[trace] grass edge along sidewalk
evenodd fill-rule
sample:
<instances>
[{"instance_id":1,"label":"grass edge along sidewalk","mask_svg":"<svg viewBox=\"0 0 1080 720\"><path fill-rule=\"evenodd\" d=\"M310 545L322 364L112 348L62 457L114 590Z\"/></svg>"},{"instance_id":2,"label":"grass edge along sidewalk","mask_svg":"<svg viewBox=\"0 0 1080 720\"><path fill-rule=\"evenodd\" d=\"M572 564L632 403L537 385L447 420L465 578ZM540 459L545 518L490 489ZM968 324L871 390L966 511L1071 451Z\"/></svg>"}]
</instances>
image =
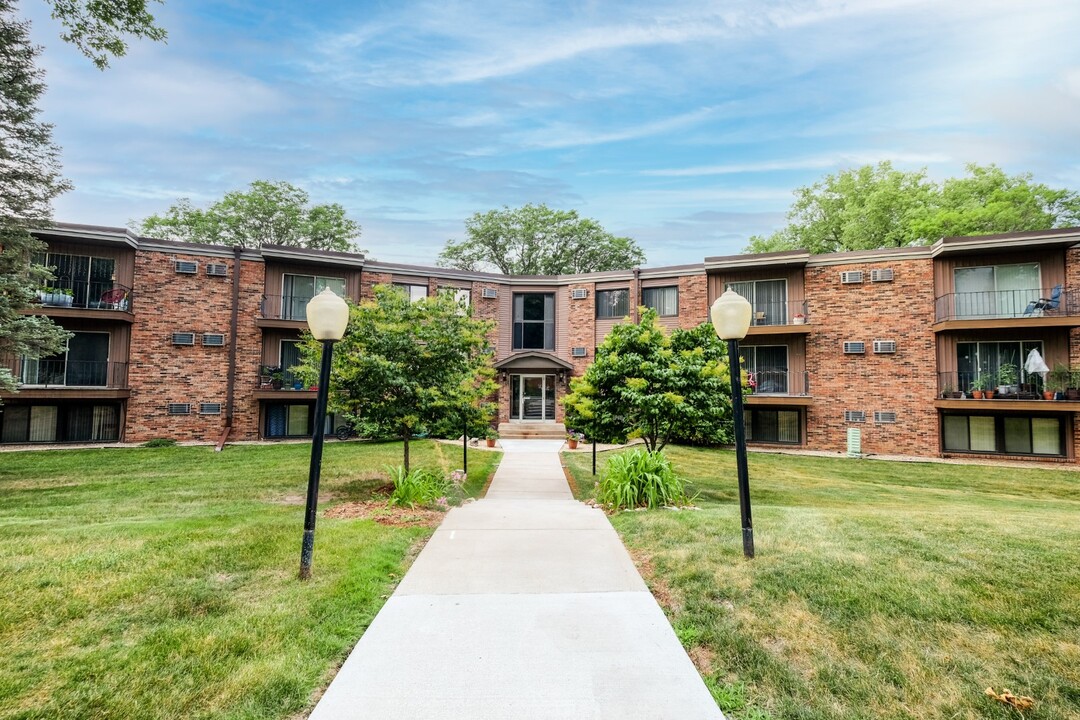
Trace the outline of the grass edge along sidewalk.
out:
<instances>
[{"instance_id":1,"label":"grass edge along sidewalk","mask_svg":"<svg viewBox=\"0 0 1080 720\"><path fill-rule=\"evenodd\" d=\"M731 451L677 447L668 449L677 471L688 480L700 510L625 512L611 518L722 709L736 720L795 718L1019 718L1017 711L986 695L987 688L1035 698L1024 719L1080 717L1080 475L1051 469L855 460L752 453L749 460L758 558L742 559L734 457ZM567 452L563 458L583 497L592 494L591 457Z\"/></svg>"},{"instance_id":2,"label":"grass edge along sidewalk","mask_svg":"<svg viewBox=\"0 0 1080 720\"><path fill-rule=\"evenodd\" d=\"M0 718L292 718L310 706L382 605L431 531L427 526L389 526L369 520L331 519L322 512L347 502L367 500L385 481L384 465L401 463L401 443L369 444L329 443L325 449L313 579L304 584L296 580L310 445L242 446L216 453L209 447L24 452L6 454L0 464L0 638L5 653L0 668ZM462 454L426 441L413 443L413 467L459 468ZM471 451L466 491L479 492L501 458L499 452Z\"/></svg>"}]
</instances>

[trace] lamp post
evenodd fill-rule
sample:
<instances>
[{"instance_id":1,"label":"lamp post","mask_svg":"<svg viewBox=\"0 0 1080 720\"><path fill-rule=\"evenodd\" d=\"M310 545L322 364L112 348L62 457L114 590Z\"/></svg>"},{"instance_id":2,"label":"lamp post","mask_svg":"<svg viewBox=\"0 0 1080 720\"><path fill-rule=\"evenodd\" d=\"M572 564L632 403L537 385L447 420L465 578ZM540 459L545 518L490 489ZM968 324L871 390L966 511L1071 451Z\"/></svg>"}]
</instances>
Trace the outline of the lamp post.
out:
<instances>
[{"instance_id":1,"label":"lamp post","mask_svg":"<svg viewBox=\"0 0 1080 720\"><path fill-rule=\"evenodd\" d=\"M312 335L323 344L321 365L315 411L304 526L299 577L303 580L310 578L311 570L321 465L323 447L328 390L330 378L333 343L342 339L348 322L349 308L345 301L327 288L308 302L306 308L307 322Z\"/></svg>"},{"instance_id":2,"label":"lamp post","mask_svg":"<svg viewBox=\"0 0 1080 720\"><path fill-rule=\"evenodd\" d=\"M739 348L738 342L746 336L751 322L752 306L747 300L729 288L711 305L710 316L716 335L727 342L731 380L739 496L742 526L744 555L748 558L754 558L754 546L749 489Z\"/></svg>"}]
</instances>

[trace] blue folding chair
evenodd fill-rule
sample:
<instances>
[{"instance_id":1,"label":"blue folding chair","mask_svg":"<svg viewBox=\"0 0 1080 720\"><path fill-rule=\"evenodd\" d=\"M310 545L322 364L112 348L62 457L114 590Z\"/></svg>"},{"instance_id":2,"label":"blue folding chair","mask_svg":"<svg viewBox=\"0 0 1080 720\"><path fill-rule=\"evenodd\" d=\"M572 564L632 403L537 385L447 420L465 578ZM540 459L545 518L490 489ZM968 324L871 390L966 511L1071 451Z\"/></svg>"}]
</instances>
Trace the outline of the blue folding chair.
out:
<instances>
[{"instance_id":1,"label":"blue folding chair","mask_svg":"<svg viewBox=\"0 0 1080 720\"><path fill-rule=\"evenodd\" d=\"M1025 316L1030 316L1037 310L1041 316L1046 310L1056 311L1059 307L1063 288L1062 284L1058 284L1053 289L1049 298L1040 298L1029 303L1024 313Z\"/></svg>"}]
</instances>

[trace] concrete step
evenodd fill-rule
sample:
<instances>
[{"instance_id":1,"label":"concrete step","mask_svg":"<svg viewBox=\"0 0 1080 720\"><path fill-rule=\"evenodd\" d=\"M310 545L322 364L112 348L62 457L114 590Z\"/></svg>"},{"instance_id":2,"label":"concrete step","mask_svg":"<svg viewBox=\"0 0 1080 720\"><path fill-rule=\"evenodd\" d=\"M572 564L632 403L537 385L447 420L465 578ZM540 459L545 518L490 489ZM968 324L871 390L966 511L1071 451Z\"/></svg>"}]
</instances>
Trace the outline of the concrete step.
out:
<instances>
[{"instance_id":1,"label":"concrete step","mask_svg":"<svg viewBox=\"0 0 1080 720\"><path fill-rule=\"evenodd\" d=\"M500 437L506 439L564 439L566 433L565 426L560 423L538 422L509 422L499 424L498 430Z\"/></svg>"}]
</instances>

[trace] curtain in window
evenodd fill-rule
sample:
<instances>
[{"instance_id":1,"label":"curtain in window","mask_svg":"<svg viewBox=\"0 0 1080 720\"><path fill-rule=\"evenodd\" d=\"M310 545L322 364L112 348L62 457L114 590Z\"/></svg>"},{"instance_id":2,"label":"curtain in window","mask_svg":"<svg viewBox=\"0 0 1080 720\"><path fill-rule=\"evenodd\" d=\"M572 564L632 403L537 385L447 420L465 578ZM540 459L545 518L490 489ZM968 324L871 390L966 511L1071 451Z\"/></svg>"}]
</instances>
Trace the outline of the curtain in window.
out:
<instances>
[{"instance_id":1,"label":"curtain in window","mask_svg":"<svg viewBox=\"0 0 1080 720\"><path fill-rule=\"evenodd\" d=\"M30 414L29 442L55 442L57 426L57 406L32 406Z\"/></svg>"},{"instance_id":2,"label":"curtain in window","mask_svg":"<svg viewBox=\"0 0 1080 720\"><path fill-rule=\"evenodd\" d=\"M1058 455L1063 455L1064 453L1061 443L1061 436L1060 421L1056 418L1031 418L1031 425L1033 452L1037 454Z\"/></svg>"},{"instance_id":3,"label":"curtain in window","mask_svg":"<svg viewBox=\"0 0 1080 720\"><path fill-rule=\"evenodd\" d=\"M597 317L610 319L626 317L629 313L629 289L617 289L615 290L602 290L597 292L596 297L596 303Z\"/></svg>"},{"instance_id":4,"label":"curtain in window","mask_svg":"<svg viewBox=\"0 0 1080 720\"><path fill-rule=\"evenodd\" d=\"M1008 317L1020 317L1030 302L1040 297L1040 279L1039 264L1029 264L1005 265L995 266L995 282L998 299L998 315Z\"/></svg>"},{"instance_id":5,"label":"curtain in window","mask_svg":"<svg viewBox=\"0 0 1080 720\"><path fill-rule=\"evenodd\" d=\"M283 381L286 387L291 387L296 379L295 375L289 369L300 364L300 360L299 343L295 341L282 341L280 348L280 366L283 373Z\"/></svg>"},{"instance_id":6,"label":"curtain in window","mask_svg":"<svg viewBox=\"0 0 1080 720\"><path fill-rule=\"evenodd\" d=\"M93 411L93 426L91 439L95 441L115 441L119 439L118 410L116 406L94 406Z\"/></svg>"},{"instance_id":7,"label":"curtain in window","mask_svg":"<svg viewBox=\"0 0 1080 720\"><path fill-rule=\"evenodd\" d=\"M944 445L946 450L961 451L967 451L971 449L970 447L968 425L968 418L964 416L945 415L944 420Z\"/></svg>"},{"instance_id":8,"label":"curtain in window","mask_svg":"<svg viewBox=\"0 0 1080 720\"><path fill-rule=\"evenodd\" d=\"M757 321L758 325L781 325L786 323L786 280L771 280L767 281L757 281L755 289L755 300L754 307L756 319L759 313L764 313L764 318Z\"/></svg>"},{"instance_id":9,"label":"curtain in window","mask_svg":"<svg viewBox=\"0 0 1080 720\"><path fill-rule=\"evenodd\" d=\"M3 429L0 441L7 443L18 443L27 442L29 435L29 428L30 406L9 405L2 408L2 415Z\"/></svg>"},{"instance_id":10,"label":"curtain in window","mask_svg":"<svg viewBox=\"0 0 1080 720\"><path fill-rule=\"evenodd\" d=\"M997 450L995 428L995 419L992 417L983 417L973 416L968 418L969 422L970 444L971 451L995 452Z\"/></svg>"},{"instance_id":11,"label":"curtain in window","mask_svg":"<svg viewBox=\"0 0 1080 720\"><path fill-rule=\"evenodd\" d=\"M954 313L958 318L988 316L993 315L996 306L994 300L994 267L977 267L975 268L959 268L954 271L955 308Z\"/></svg>"},{"instance_id":12,"label":"curtain in window","mask_svg":"<svg viewBox=\"0 0 1080 720\"><path fill-rule=\"evenodd\" d=\"M642 304L657 311L659 316L665 317L678 316L678 289L675 285L670 287L646 288L642 291Z\"/></svg>"},{"instance_id":13,"label":"curtain in window","mask_svg":"<svg viewBox=\"0 0 1080 720\"><path fill-rule=\"evenodd\" d=\"M309 425L310 407L307 405L295 405L287 405L287 423L286 434L290 436L304 436L310 434Z\"/></svg>"},{"instance_id":14,"label":"curtain in window","mask_svg":"<svg viewBox=\"0 0 1080 720\"><path fill-rule=\"evenodd\" d=\"M66 385L70 386L107 387L108 369L109 335L105 333L77 332L69 339L66 368Z\"/></svg>"},{"instance_id":15,"label":"curtain in window","mask_svg":"<svg viewBox=\"0 0 1080 720\"><path fill-rule=\"evenodd\" d=\"M283 280L282 318L288 320L306 320L306 304L314 295L315 278L311 276L290 275L286 273Z\"/></svg>"}]
</instances>

